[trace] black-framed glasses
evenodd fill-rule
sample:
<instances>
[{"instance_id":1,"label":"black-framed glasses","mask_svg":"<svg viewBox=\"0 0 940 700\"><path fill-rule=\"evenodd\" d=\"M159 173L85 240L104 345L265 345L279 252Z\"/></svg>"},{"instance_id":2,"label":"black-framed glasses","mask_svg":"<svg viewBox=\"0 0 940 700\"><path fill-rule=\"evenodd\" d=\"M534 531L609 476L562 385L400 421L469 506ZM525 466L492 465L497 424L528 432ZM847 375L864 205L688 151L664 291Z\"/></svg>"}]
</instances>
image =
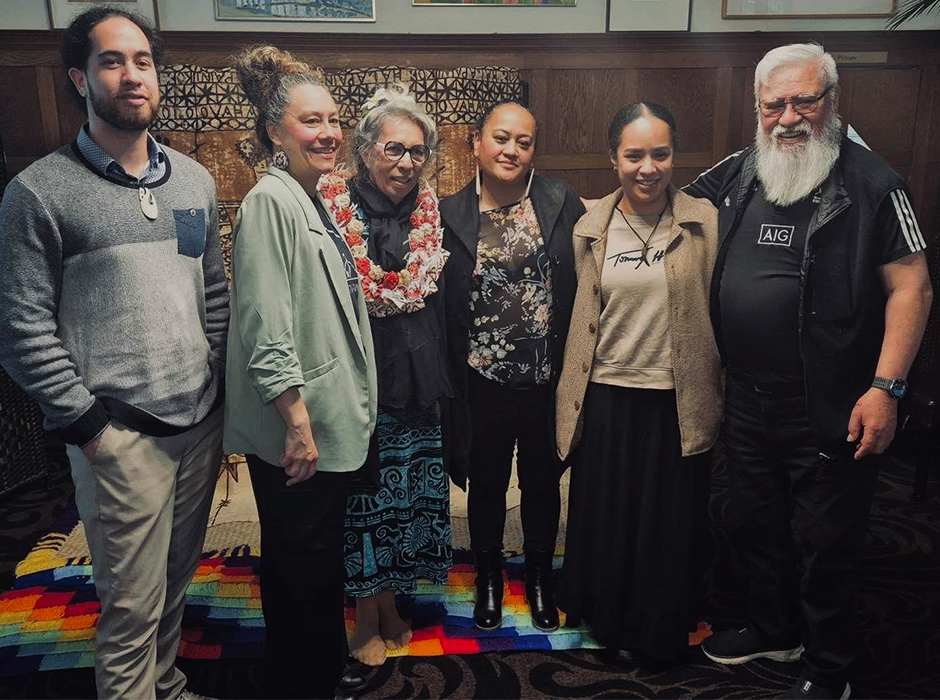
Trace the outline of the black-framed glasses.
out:
<instances>
[{"instance_id":1,"label":"black-framed glasses","mask_svg":"<svg viewBox=\"0 0 940 700\"><path fill-rule=\"evenodd\" d=\"M821 101L831 89L831 85L821 93L817 94L803 94L792 97L759 102L760 110L761 114L766 117L777 117L783 114L788 104L792 106L795 112L801 115L805 115L816 111Z\"/></svg>"},{"instance_id":2,"label":"black-framed glasses","mask_svg":"<svg viewBox=\"0 0 940 700\"><path fill-rule=\"evenodd\" d=\"M395 141L390 141L385 143L379 142L375 144L383 148L383 153L387 159L393 162L397 162L401 160L407 152L410 156L412 161L415 165L420 165L427 161L430 157L432 152L431 148L423 144L417 144L407 149L402 143Z\"/></svg>"}]
</instances>

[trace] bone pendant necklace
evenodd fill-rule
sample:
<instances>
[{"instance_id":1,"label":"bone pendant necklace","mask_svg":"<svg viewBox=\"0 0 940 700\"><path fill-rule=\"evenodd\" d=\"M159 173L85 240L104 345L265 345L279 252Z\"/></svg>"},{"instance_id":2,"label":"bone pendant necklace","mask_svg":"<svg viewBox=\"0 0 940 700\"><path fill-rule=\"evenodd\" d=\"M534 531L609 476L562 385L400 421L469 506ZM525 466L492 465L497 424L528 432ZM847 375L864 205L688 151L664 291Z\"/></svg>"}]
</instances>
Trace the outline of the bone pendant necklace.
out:
<instances>
[{"instance_id":1,"label":"bone pendant necklace","mask_svg":"<svg viewBox=\"0 0 940 700\"><path fill-rule=\"evenodd\" d=\"M145 187L140 187L138 193L140 209L144 215L148 220L153 221L157 219L159 211L153 192Z\"/></svg>"}]
</instances>

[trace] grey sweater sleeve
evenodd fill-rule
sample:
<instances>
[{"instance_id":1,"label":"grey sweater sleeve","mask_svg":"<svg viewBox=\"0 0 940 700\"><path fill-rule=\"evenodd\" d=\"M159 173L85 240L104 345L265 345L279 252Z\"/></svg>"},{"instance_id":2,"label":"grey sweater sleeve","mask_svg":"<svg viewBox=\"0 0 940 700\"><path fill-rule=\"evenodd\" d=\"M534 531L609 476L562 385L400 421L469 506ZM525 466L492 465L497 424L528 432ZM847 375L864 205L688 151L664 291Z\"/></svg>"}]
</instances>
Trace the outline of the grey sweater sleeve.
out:
<instances>
[{"instance_id":1,"label":"grey sweater sleeve","mask_svg":"<svg viewBox=\"0 0 940 700\"><path fill-rule=\"evenodd\" d=\"M210 348L210 362L223 370L226 358L226 343L229 318L229 303L228 282L225 274L219 234L219 211L214 182L210 179L212 190L210 217L206 244L206 251L203 257L203 274L205 287L206 333Z\"/></svg>"},{"instance_id":2,"label":"grey sweater sleeve","mask_svg":"<svg viewBox=\"0 0 940 700\"><path fill-rule=\"evenodd\" d=\"M83 384L67 351L56 335L58 299L61 291L63 254L61 232L38 197L18 179L14 179L5 190L0 209L0 363L14 381L39 403L46 417L46 428L55 430L66 442L83 445L92 440L107 426L108 416L102 404L93 397Z\"/></svg>"}]
</instances>

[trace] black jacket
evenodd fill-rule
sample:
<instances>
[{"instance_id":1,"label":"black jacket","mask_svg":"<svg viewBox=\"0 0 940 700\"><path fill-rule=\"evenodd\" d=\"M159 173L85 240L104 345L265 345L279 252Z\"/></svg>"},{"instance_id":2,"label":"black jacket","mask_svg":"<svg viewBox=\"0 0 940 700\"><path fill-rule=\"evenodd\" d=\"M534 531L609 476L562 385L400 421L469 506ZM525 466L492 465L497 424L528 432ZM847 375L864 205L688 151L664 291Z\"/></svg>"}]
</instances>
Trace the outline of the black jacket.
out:
<instances>
[{"instance_id":1,"label":"black jacket","mask_svg":"<svg viewBox=\"0 0 940 700\"><path fill-rule=\"evenodd\" d=\"M821 188L819 200L808 230L800 274L799 331L809 418L821 447L845 446L849 418L855 402L872 384L884 334L885 295L877 267L924 248L902 178L881 157L843 137L839 158ZM727 158L683 189L692 196L709 199L719 210L719 250L711 287L711 316L720 351L723 356L719 290L728 245L757 186L755 149L750 147ZM907 242L903 249L891 249L888 243L899 226L903 227Z\"/></svg>"},{"instance_id":2,"label":"black jacket","mask_svg":"<svg viewBox=\"0 0 940 700\"><path fill-rule=\"evenodd\" d=\"M447 292L445 296L447 342L452 369L454 399L442 401L442 420L445 464L454 483L464 489L469 463L472 430L467 391L471 286L476 260L480 217L475 182L471 182L457 194L442 199L440 206L444 231L444 247L451 253L443 271ZM573 260L572 235L574 225L586 210L575 191L563 181L548 179L535 175L530 190L530 195L551 265L552 285L552 387L556 386L561 371L565 345L577 283ZM554 425L546 427L546 440L554 440Z\"/></svg>"}]
</instances>

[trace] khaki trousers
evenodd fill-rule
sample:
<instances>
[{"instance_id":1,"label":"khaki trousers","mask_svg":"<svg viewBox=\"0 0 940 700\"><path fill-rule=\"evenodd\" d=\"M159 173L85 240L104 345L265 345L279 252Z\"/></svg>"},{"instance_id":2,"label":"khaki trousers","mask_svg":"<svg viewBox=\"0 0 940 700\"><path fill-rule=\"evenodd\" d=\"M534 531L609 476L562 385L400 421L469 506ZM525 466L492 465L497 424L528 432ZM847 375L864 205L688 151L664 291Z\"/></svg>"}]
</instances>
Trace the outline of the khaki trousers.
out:
<instances>
[{"instance_id":1,"label":"khaki trousers","mask_svg":"<svg viewBox=\"0 0 940 700\"><path fill-rule=\"evenodd\" d=\"M95 673L98 696L104 698L177 700L187 679L175 666L186 590L198 565L214 489L221 462L222 412L219 408L194 427L178 435L154 439L114 422L103 432L95 457L91 463L77 446L69 445L67 450L76 491L76 502L85 530L91 554L96 591L101 602L101 614L97 624Z\"/></svg>"}]
</instances>

